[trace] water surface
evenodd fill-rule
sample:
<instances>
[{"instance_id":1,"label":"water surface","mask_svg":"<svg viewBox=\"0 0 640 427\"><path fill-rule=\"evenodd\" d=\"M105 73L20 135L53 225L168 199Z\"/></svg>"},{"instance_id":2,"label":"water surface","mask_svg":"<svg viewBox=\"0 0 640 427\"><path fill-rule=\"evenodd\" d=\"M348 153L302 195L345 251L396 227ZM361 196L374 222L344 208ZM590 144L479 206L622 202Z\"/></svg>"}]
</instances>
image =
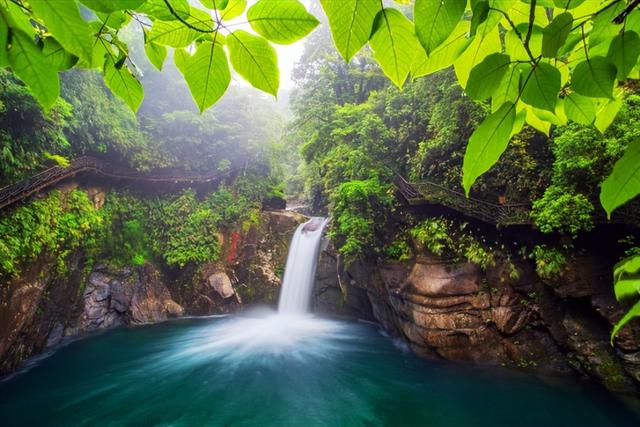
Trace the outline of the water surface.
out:
<instances>
[{"instance_id":1,"label":"water surface","mask_svg":"<svg viewBox=\"0 0 640 427\"><path fill-rule=\"evenodd\" d=\"M398 348L374 326L360 323L269 315L265 317L235 317L179 320L152 326L115 330L72 343L37 363L32 369L0 383L0 424L5 427L16 426L401 426L598 426L638 426L640 422L635 413L616 396L603 391L592 384L548 380L504 370L492 370L426 361Z\"/></svg>"}]
</instances>

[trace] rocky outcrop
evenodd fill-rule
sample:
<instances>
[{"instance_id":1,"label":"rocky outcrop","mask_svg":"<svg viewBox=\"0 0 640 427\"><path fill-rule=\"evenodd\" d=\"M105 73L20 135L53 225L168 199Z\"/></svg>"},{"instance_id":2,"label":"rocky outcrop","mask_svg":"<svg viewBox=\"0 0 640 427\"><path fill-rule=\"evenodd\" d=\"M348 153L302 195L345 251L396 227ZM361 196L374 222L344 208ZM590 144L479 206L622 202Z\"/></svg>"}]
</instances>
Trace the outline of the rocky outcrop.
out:
<instances>
[{"instance_id":1,"label":"rocky outcrop","mask_svg":"<svg viewBox=\"0 0 640 427\"><path fill-rule=\"evenodd\" d=\"M429 357L483 364L523 368L546 374L566 374L577 373L595 378L614 391L636 393L640 390L638 372L640 333L632 328L625 329L613 348L609 343L609 330L621 314L607 282L595 280L609 266L580 258L566 270L570 273L553 284L539 279L531 265L523 262L517 265L518 277L506 275L502 262L484 272L472 263L455 263L428 253L421 253L413 260L403 263L357 262L344 271L332 246L328 243L320 258L315 295L315 307L322 312L349 314L379 322L388 332L404 338L416 353Z\"/></svg>"},{"instance_id":2,"label":"rocky outcrop","mask_svg":"<svg viewBox=\"0 0 640 427\"><path fill-rule=\"evenodd\" d=\"M263 213L260 220L260 224L251 226L246 233L238 233L238 242L236 251L232 251L232 239L228 239L229 244L225 244L224 255L230 275L233 279L234 285L244 304L250 305L257 304L277 305L280 283L286 262L290 241L298 225L309 218L293 212L285 211L272 211Z\"/></svg>"},{"instance_id":3,"label":"rocky outcrop","mask_svg":"<svg viewBox=\"0 0 640 427\"><path fill-rule=\"evenodd\" d=\"M72 272L61 276L53 259L46 254L41 254L36 261L28 266L19 277L13 277L0 288L0 375L14 370L27 358L42 351L49 346L59 342L58 337L62 337L64 328L59 326L78 315L81 296L79 289L84 279L84 275L81 268L82 262L82 255L78 253L68 257L67 263Z\"/></svg>"},{"instance_id":4,"label":"rocky outcrop","mask_svg":"<svg viewBox=\"0 0 640 427\"><path fill-rule=\"evenodd\" d=\"M259 221L245 228L225 230L220 236L221 246L220 261L207 263L193 270L184 270L172 281L169 287L176 300L185 310L185 314L194 315L221 314L234 312L251 305L263 305L276 306L279 292L281 277L284 271L289 245L294 232L300 223L306 221L307 217L288 211L268 211L261 214Z\"/></svg>"},{"instance_id":5,"label":"rocky outcrop","mask_svg":"<svg viewBox=\"0 0 640 427\"><path fill-rule=\"evenodd\" d=\"M79 333L99 329L106 329L117 326L160 322L172 317L177 317L183 314L183 308L173 300L159 272L150 264L134 269L130 268L112 269L102 266L96 267L89 276L87 285L83 293L83 312L74 326L66 330L66 335L75 335Z\"/></svg>"},{"instance_id":6,"label":"rocky outcrop","mask_svg":"<svg viewBox=\"0 0 640 427\"><path fill-rule=\"evenodd\" d=\"M183 314L183 309L172 298L166 285L166 280L156 268L149 264L134 268L115 269L103 266L94 268L90 274L83 274L81 267L81 257L78 253L71 261L72 273L61 277L51 263L43 262L34 264L21 276L12 280L3 291L2 301L6 301L0 309L0 358L2 362L0 373L10 372L25 359L59 343L66 337L73 337L89 332L125 325L132 325L158 322Z\"/></svg>"}]
</instances>

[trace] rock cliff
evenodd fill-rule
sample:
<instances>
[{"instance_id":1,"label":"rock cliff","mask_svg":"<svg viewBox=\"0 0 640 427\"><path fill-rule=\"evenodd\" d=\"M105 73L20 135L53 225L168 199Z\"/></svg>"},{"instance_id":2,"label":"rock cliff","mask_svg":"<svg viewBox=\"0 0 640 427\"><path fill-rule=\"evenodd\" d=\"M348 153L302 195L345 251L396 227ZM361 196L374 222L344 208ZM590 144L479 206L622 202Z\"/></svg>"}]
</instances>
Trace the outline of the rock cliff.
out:
<instances>
[{"instance_id":1,"label":"rock cliff","mask_svg":"<svg viewBox=\"0 0 640 427\"><path fill-rule=\"evenodd\" d=\"M331 244L327 242L320 258L315 295L316 310L336 314L351 314L380 323L388 332L404 338L415 352L426 357L527 369L544 374L576 374L595 378L611 390L628 393L638 393L640 382L640 330L630 327L623 332L613 348L609 343L610 326L621 316L621 309L615 301L609 278L610 266L590 258L579 257L572 261L563 277L551 282L540 279L532 266L524 262L517 265L518 279L510 278L500 262L485 272L472 263L455 263L424 251L411 260L403 263L357 262L345 270Z\"/></svg>"}]
</instances>

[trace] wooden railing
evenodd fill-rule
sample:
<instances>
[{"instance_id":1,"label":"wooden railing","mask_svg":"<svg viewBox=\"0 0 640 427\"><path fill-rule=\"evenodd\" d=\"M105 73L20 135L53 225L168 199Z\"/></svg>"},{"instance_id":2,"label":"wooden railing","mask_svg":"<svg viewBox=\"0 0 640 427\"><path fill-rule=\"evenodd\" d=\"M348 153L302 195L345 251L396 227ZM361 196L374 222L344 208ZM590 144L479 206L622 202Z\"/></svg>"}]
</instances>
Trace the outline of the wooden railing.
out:
<instances>
[{"instance_id":1,"label":"wooden railing","mask_svg":"<svg viewBox=\"0 0 640 427\"><path fill-rule=\"evenodd\" d=\"M19 182L0 189L0 210L27 198L36 193L61 181L83 172L87 172L115 179L155 182L192 184L193 183L205 183L217 180L229 174L229 171L223 172L217 171L209 174L201 175L175 174L148 174L129 169L121 168L92 157L85 156L72 160L68 167L58 166L52 167Z\"/></svg>"},{"instance_id":2,"label":"wooden railing","mask_svg":"<svg viewBox=\"0 0 640 427\"><path fill-rule=\"evenodd\" d=\"M500 226L525 225L533 223L530 217L531 207L530 203L504 204L499 204L464 196L464 193L449 189L438 184L429 181L409 182L400 175L396 173L394 181L395 186L410 205L423 205L427 204L440 205L457 211L469 217L488 223ZM603 224L609 223L640 226L640 205L637 201L627 204L615 211L610 220L607 219L602 209L597 207L601 212L594 213L593 217L594 223Z\"/></svg>"}]
</instances>

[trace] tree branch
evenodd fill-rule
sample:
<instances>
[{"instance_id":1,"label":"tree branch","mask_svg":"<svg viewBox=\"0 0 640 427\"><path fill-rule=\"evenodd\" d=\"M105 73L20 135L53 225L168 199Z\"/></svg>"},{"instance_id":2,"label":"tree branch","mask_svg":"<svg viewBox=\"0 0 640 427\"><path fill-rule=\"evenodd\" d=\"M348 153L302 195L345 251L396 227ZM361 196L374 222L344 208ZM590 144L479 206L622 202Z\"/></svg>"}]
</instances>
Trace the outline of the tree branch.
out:
<instances>
[{"instance_id":1,"label":"tree branch","mask_svg":"<svg viewBox=\"0 0 640 427\"><path fill-rule=\"evenodd\" d=\"M619 15L614 18L612 22L616 24L622 24L626 18L633 10L634 9L640 5L640 0L632 0L628 5Z\"/></svg>"},{"instance_id":2,"label":"tree branch","mask_svg":"<svg viewBox=\"0 0 640 427\"><path fill-rule=\"evenodd\" d=\"M525 48L531 57L533 58L533 55L531 53L529 45L532 34L535 17L535 12L536 4L537 0L531 0L530 7L529 20L529 24L527 32L524 43Z\"/></svg>"},{"instance_id":3,"label":"tree branch","mask_svg":"<svg viewBox=\"0 0 640 427\"><path fill-rule=\"evenodd\" d=\"M217 29L205 29L199 28L190 23L181 17L173 8L169 1L170 0L164 0L165 5L168 7L169 11L176 19L189 28L202 33L213 33L217 31Z\"/></svg>"}]
</instances>

